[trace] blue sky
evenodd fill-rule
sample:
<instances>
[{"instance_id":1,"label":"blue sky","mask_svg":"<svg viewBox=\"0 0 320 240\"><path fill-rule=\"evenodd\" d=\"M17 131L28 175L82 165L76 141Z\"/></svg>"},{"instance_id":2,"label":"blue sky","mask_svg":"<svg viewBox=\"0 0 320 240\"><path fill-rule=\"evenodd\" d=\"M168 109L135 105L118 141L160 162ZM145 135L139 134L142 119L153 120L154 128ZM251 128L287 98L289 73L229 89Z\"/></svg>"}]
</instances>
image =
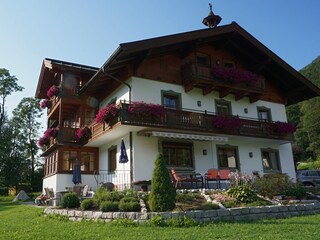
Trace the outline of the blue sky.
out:
<instances>
[{"instance_id":1,"label":"blue sky","mask_svg":"<svg viewBox=\"0 0 320 240\"><path fill-rule=\"evenodd\" d=\"M221 26L235 21L280 57L297 70L299 70L314 60L320 53L320 22L319 18L320 6L320 0L270 0L266 1L254 0L217 0L213 1L203 0L105 0L56 0L52 1L38 0L0 0L0 68L6 68L19 79L19 83L26 89L21 93L16 93L8 98L7 111L11 112L23 97L34 96L39 76L41 64L44 58L51 58L93 66L100 67L121 43L194 30L203 29L202 20L209 12L208 2L212 2L214 13L222 17Z\"/></svg>"}]
</instances>

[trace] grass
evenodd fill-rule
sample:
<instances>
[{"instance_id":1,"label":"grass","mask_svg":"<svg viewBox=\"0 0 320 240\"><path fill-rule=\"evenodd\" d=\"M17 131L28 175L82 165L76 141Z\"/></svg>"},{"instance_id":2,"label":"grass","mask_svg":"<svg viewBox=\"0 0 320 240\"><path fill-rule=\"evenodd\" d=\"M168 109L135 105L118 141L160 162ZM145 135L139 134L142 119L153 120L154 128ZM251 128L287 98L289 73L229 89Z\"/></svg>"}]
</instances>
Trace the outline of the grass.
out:
<instances>
[{"instance_id":1,"label":"grass","mask_svg":"<svg viewBox=\"0 0 320 240\"><path fill-rule=\"evenodd\" d=\"M190 239L255 239L319 239L320 230L319 225L320 219L320 215L303 216L285 219L239 222L234 223L230 222L223 222L207 224L201 226L185 228L163 227L148 226L144 225L138 226L116 226L109 224L98 222L85 221L81 222L74 222L68 221L65 217L51 216L43 216L43 208L16 203L12 203L9 199L0 198L0 239L64 239L128 239L132 240L137 239Z\"/></svg>"}]
</instances>

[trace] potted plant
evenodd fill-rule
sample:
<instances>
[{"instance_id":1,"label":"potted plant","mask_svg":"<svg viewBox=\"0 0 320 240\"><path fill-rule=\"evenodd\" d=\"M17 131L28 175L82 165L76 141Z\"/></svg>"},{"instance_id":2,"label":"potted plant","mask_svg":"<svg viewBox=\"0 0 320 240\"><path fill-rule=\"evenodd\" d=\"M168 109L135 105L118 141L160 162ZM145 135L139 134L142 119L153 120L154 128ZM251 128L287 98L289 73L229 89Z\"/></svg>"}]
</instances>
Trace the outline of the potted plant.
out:
<instances>
[{"instance_id":1,"label":"potted plant","mask_svg":"<svg viewBox=\"0 0 320 240\"><path fill-rule=\"evenodd\" d=\"M118 115L119 111L119 109L117 105L115 104L108 104L107 106L101 109L100 109L95 118L95 123L102 123L104 122L108 124Z\"/></svg>"},{"instance_id":2,"label":"potted plant","mask_svg":"<svg viewBox=\"0 0 320 240\"><path fill-rule=\"evenodd\" d=\"M43 109L48 108L48 109L52 107L52 102L51 101L47 99L43 99L40 104L40 107Z\"/></svg>"},{"instance_id":3,"label":"potted plant","mask_svg":"<svg viewBox=\"0 0 320 240\"><path fill-rule=\"evenodd\" d=\"M58 131L56 128L49 128L45 131L44 136L47 136L45 137L50 138L52 137L54 139L57 137Z\"/></svg>"},{"instance_id":4,"label":"potted plant","mask_svg":"<svg viewBox=\"0 0 320 240\"><path fill-rule=\"evenodd\" d=\"M46 136L42 136L44 137L40 137L38 143L39 146L42 147L49 145L50 141L50 139Z\"/></svg>"},{"instance_id":5,"label":"potted plant","mask_svg":"<svg viewBox=\"0 0 320 240\"><path fill-rule=\"evenodd\" d=\"M88 142L89 138L91 138L91 131L88 127L84 126L86 127L78 128L75 132L76 138L79 143L84 144Z\"/></svg>"},{"instance_id":6,"label":"potted plant","mask_svg":"<svg viewBox=\"0 0 320 240\"><path fill-rule=\"evenodd\" d=\"M146 103L142 101L138 102L134 102L128 107L128 111L130 115L135 115L133 116L142 118L142 120L154 120L158 121L162 119L165 115L165 109L163 105L158 104Z\"/></svg>"},{"instance_id":7,"label":"potted plant","mask_svg":"<svg viewBox=\"0 0 320 240\"><path fill-rule=\"evenodd\" d=\"M240 128L242 124L242 123L241 119L238 117L229 116L221 115L222 116L218 115L220 116L215 116L212 121L212 125L214 128L226 130L230 129L231 130L236 130Z\"/></svg>"},{"instance_id":8,"label":"potted plant","mask_svg":"<svg viewBox=\"0 0 320 240\"><path fill-rule=\"evenodd\" d=\"M59 92L59 88L57 86L53 85L48 89L47 94L47 96L50 98L54 96L58 96Z\"/></svg>"},{"instance_id":9,"label":"potted plant","mask_svg":"<svg viewBox=\"0 0 320 240\"><path fill-rule=\"evenodd\" d=\"M284 134L289 133L294 133L296 131L296 127L291 123L284 122L278 121L274 123L274 129L276 132Z\"/></svg>"},{"instance_id":10,"label":"potted plant","mask_svg":"<svg viewBox=\"0 0 320 240\"><path fill-rule=\"evenodd\" d=\"M219 67L214 67L212 70L212 74L214 77L224 79L231 82L232 83L245 83L251 85L252 85L256 84L259 80L259 76L256 74L252 72L245 70L233 68Z\"/></svg>"}]
</instances>

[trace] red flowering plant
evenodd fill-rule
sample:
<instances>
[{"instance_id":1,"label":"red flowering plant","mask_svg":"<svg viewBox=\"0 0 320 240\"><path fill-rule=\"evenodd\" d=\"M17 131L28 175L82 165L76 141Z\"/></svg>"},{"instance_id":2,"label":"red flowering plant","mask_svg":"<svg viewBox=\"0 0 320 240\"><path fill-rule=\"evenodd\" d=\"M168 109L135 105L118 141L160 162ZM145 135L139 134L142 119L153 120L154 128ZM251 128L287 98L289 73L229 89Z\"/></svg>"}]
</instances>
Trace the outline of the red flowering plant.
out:
<instances>
[{"instance_id":1,"label":"red flowering plant","mask_svg":"<svg viewBox=\"0 0 320 240\"><path fill-rule=\"evenodd\" d=\"M240 118L239 117L235 117L229 116L221 115L219 116L215 116L212 121L212 126L215 128L220 129L224 129L224 130L228 129L235 130L240 128L242 124L242 122Z\"/></svg>"},{"instance_id":2,"label":"red flowering plant","mask_svg":"<svg viewBox=\"0 0 320 240\"><path fill-rule=\"evenodd\" d=\"M259 76L256 74L252 72L245 70L233 68L219 67L215 67L212 69L212 73L214 77L221 78L229 81L232 83L245 83L253 85L257 83L259 80Z\"/></svg>"},{"instance_id":3,"label":"red flowering plant","mask_svg":"<svg viewBox=\"0 0 320 240\"><path fill-rule=\"evenodd\" d=\"M55 128L49 128L45 131L44 136L47 136L48 138L53 137L51 138L56 138L58 133L58 130Z\"/></svg>"},{"instance_id":4,"label":"red flowering plant","mask_svg":"<svg viewBox=\"0 0 320 240\"><path fill-rule=\"evenodd\" d=\"M165 109L163 105L158 104L146 103L142 101L138 102L133 102L128 108L128 110L129 114L142 116L145 117L149 117L149 116L157 118L163 118L165 115Z\"/></svg>"},{"instance_id":5,"label":"red flowering plant","mask_svg":"<svg viewBox=\"0 0 320 240\"><path fill-rule=\"evenodd\" d=\"M39 138L38 145L41 147L43 147L50 144L50 138L56 138L58 134L58 130L54 128L48 128L44 133L44 135L43 136Z\"/></svg>"},{"instance_id":6,"label":"red flowering plant","mask_svg":"<svg viewBox=\"0 0 320 240\"><path fill-rule=\"evenodd\" d=\"M44 136L42 137L40 137L38 143L39 146L42 147L49 145L50 141L50 139L48 137Z\"/></svg>"},{"instance_id":7,"label":"red flowering plant","mask_svg":"<svg viewBox=\"0 0 320 240\"><path fill-rule=\"evenodd\" d=\"M119 109L117 105L115 104L108 104L107 106L101 109L100 109L95 118L95 123L101 123L105 122L105 123L109 124L109 122L117 116L119 112Z\"/></svg>"},{"instance_id":8,"label":"red flowering plant","mask_svg":"<svg viewBox=\"0 0 320 240\"><path fill-rule=\"evenodd\" d=\"M75 132L76 137L77 141L83 144L88 142L89 138L91 138L91 130L87 127L81 127L83 128L78 128Z\"/></svg>"},{"instance_id":9,"label":"red flowering plant","mask_svg":"<svg viewBox=\"0 0 320 240\"><path fill-rule=\"evenodd\" d=\"M59 88L57 86L53 85L48 89L47 94L47 96L50 98L54 96L58 96L59 92Z\"/></svg>"},{"instance_id":10,"label":"red flowering plant","mask_svg":"<svg viewBox=\"0 0 320 240\"><path fill-rule=\"evenodd\" d=\"M43 99L40 104L40 106L42 109L47 108L51 108L52 106L52 102L51 101L47 99Z\"/></svg>"},{"instance_id":11,"label":"red flowering plant","mask_svg":"<svg viewBox=\"0 0 320 240\"><path fill-rule=\"evenodd\" d=\"M274 123L274 130L279 133L294 133L296 131L296 127L291 123L284 122L278 121Z\"/></svg>"}]
</instances>

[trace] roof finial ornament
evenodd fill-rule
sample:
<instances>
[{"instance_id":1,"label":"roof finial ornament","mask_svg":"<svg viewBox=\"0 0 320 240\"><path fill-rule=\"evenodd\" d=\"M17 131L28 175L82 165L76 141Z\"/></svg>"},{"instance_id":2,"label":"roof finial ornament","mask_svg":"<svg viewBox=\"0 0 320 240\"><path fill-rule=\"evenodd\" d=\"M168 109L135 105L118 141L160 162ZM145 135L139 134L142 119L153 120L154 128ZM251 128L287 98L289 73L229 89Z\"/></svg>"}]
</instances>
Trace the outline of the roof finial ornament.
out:
<instances>
[{"instance_id":1,"label":"roof finial ornament","mask_svg":"<svg viewBox=\"0 0 320 240\"><path fill-rule=\"evenodd\" d=\"M212 5L210 2L209 5L210 11L207 17L203 19L202 23L210 28L213 28L217 26L220 22L222 18L219 15L215 15L212 10Z\"/></svg>"}]
</instances>

